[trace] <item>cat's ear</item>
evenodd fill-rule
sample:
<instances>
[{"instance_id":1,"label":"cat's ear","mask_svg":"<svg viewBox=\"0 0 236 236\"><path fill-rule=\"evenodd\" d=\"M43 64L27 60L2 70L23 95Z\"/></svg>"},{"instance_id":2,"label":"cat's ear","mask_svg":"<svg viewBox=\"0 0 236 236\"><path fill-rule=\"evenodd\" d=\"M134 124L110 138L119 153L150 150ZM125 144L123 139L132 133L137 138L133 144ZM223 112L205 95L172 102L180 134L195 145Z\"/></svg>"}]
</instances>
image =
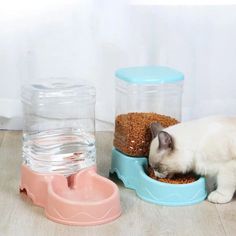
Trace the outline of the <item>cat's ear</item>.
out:
<instances>
[{"instance_id":1,"label":"cat's ear","mask_svg":"<svg viewBox=\"0 0 236 236\"><path fill-rule=\"evenodd\" d=\"M164 150L168 149L173 150L174 146L173 140L170 134L164 131L162 131L158 133L159 143L159 148L163 150Z\"/></svg>"},{"instance_id":2,"label":"cat's ear","mask_svg":"<svg viewBox=\"0 0 236 236\"><path fill-rule=\"evenodd\" d=\"M163 129L163 128L160 123L156 122L155 123L151 123L150 128L152 136L152 140L153 139L158 136L158 135Z\"/></svg>"}]
</instances>

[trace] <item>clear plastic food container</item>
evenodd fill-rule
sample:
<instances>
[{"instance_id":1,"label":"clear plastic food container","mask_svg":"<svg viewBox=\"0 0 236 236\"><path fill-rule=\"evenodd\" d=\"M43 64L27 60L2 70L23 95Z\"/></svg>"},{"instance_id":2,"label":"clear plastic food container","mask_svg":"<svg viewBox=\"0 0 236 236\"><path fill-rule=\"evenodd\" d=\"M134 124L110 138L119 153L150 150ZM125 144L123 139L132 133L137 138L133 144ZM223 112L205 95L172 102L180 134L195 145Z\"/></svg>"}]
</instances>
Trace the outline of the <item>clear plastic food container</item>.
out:
<instances>
[{"instance_id":1,"label":"clear plastic food container","mask_svg":"<svg viewBox=\"0 0 236 236\"><path fill-rule=\"evenodd\" d=\"M164 127L176 124L181 120L181 111L182 89L183 81L184 77L182 73L171 68L158 66L149 66L147 67L139 67L123 68L116 71L116 118L115 122L114 147L120 151L127 155L136 157L148 155L151 138L151 133L149 129L151 122L159 122Z\"/></svg>"},{"instance_id":2,"label":"clear plastic food container","mask_svg":"<svg viewBox=\"0 0 236 236\"><path fill-rule=\"evenodd\" d=\"M94 130L95 132L95 88L87 85L69 82L67 80L55 79L47 83L38 83L25 85L22 89L22 97L24 117L23 144L23 163L32 170L41 173L49 173L62 174L67 176L77 172L81 169L95 165L96 155Z\"/></svg>"}]
</instances>

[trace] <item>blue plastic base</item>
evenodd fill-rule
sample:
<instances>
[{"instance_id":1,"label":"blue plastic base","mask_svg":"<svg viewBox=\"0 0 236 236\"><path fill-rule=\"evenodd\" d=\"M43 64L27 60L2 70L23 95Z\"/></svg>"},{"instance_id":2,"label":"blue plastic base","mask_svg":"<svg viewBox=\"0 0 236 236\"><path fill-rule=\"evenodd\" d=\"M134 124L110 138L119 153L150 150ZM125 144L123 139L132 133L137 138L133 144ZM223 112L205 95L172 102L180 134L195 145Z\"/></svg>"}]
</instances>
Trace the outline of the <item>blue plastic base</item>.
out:
<instances>
[{"instance_id":1,"label":"blue plastic base","mask_svg":"<svg viewBox=\"0 0 236 236\"><path fill-rule=\"evenodd\" d=\"M121 179L125 186L125 187L130 188L135 190L138 196L142 199L159 205L178 206L190 205L198 203L202 201L206 198L207 194L206 187L205 178L201 177L196 181L192 183L186 184L170 184L161 182L154 180L148 176L145 172L147 165L147 160L145 157L141 158L135 158L127 156L113 148L112 153L112 163L110 173L116 173L119 179Z\"/></svg>"}]
</instances>

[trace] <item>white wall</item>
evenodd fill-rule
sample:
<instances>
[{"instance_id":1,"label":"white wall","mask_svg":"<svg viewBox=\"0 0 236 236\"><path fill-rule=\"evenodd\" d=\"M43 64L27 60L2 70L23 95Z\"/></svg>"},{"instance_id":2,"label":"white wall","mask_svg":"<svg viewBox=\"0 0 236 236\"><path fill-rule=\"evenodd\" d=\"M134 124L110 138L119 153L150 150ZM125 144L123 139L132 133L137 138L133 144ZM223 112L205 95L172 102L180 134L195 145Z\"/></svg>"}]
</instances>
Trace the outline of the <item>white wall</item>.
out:
<instances>
[{"instance_id":1,"label":"white wall","mask_svg":"<svg viewBox=\"0 0 236 236\"><path fill-rule=\"evenodd\" d=\"M35 1L28 1L24 0L13 7L10 3L0 10L0 128L21 129L20 85L26 81L33 81L39 77L62 76L70 76L82 78L91 82L97 89L97 99L96 116L99 121L98 129L111 129L114 118L114 72L118 67L155 64L167 65L178 69L184 73L186 78L185 83L183 101L183 119L185 120L212 114L236 114L236 66L236 6L143 6L128 5L126 1L93 0L82 1L82 5L75 1L40 1L35 6Z\"/></svg>"}]
</instances>

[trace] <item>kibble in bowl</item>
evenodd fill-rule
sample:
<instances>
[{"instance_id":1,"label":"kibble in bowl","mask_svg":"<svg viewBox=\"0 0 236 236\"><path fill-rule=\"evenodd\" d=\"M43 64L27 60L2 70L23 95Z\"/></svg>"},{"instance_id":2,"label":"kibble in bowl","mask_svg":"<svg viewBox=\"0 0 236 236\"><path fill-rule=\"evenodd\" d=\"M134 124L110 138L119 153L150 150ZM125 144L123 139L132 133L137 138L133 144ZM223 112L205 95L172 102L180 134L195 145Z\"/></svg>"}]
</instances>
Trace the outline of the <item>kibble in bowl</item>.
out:
<instances>
[{"instance_id":1,"label":"kibble in bowl","mask_svg":"<svg viewBox=\"0 0 236 236\"><path fill-rule=\"evenodd\" d=\"M198 177L192 173L182 174L176 174L171 178L159 178L156 176L155 175L153 168L149 166L147 170L147 175L153 179L154 179L161 182L173 184L186 184L194 182L199 179L198 178Z\"/></svg>"},{"instance_id":2,"label":"kibble in bowl","mask_svg":"<svg viewBox=\"0 0 236 236\"><path fill-rule=\"evenodd\" d=\"M152 139L151 134L150 128L150 124L154 122L158 122L165 128L175 124L179 123L177 120L171 117L154 113L150 113L137 112L133 113L122 114L117 116L115 122L115 131L113 144L116 149L127 155L135 157L139 157L148 156L150 144Z\"/></svg>"},{"instance_id":3,"label":"kibble in bowl","mask_svg":"<svg viewBox=\"0 0 236 236\"><path fill-rule=\"evenodd\" d=\"M140 158L132 158L114 148L113 147L112 154L112 163L110 173L116 173L118 178L123 182L125 187L130 188L136 191L137 195L144 200L157 204L163 205L176 206L189 205L194 204L200 202L206 198L207 192L205 186L205 179L202 177L187 178L184 176L185 180L176 178L171 180L171 185L169 179L162 179L162 181L166 181L164 183L156 179L152 179L154 172L150 170L150 175L148 172L148 161L146 157Z\"/></svg>"}]
</instances>

